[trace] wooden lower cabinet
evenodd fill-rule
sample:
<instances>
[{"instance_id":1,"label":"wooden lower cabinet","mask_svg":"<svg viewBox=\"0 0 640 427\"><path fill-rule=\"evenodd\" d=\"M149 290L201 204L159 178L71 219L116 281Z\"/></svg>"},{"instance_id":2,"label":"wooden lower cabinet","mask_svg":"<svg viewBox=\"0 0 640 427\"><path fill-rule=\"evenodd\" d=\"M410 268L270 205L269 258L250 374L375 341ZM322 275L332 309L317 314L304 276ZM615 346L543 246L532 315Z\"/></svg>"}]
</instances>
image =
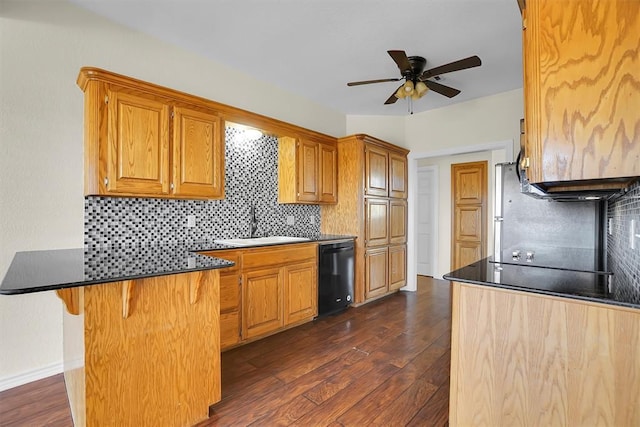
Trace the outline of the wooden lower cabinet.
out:
<instances>
[{"instance_id":1,"label":"wooden lower cabinet","mask_svg":"<svg viewBox=\"0 0 640 427\"><path fill-rule=\"evenodd\" d=\"M640 426L640 380L640 310L624 307L453 282L450 403L449 426L597 426Z\"/></svg>"},{"instance_id":2,"label":"wooden lower cabinet","mask_svg":"<svg viewBox=\"0 0 640 427\"><path fill-rule=\"evenodd\" d=\"M317 244L313 243L298 244L233 250L206 251L201 254L233 261L236 266L220 270L220 342L221 350L225 350L276 332L289 326L309 321L317 316Z\"/></svg>"},{"instance_id":3,"label":"wooden lower cabinet","mask_svg":"<svg viewBox=\"0 0 640 427\"><path fill-rule=\"evenodd\" d=\"M387 293L389 289L388 262L388 247L381 247L379 248L375 248L367 249L365 255L365 298L368 299L381 296Z\"/></svg>"},{"instance_id":4,"label":"wooden lower cabinet","mask_svg":"<svg viewBox=\"0 0 640 427\"><path fill-rule=\"evenodd\" d=\"M317 263L313 262L307 262L284 268L284 285L286 297L284 303L284 324L288 325L317 316L317 301L318 297L317 282Z\"/></svg>"},{"instance_id":5,"label":"wooden lower cabinet","mask_svg":"<svg viewBox=\"0 0 640 427\"><path fill-rule=\"evenodd\" d=\"M248 339L272 332L279 329L284 326L283 307L283 281L280 267L258 270L245 271L242 276L243 290L243 338Z\"/></svg>"},{"instance_id":6,"label":"wooden lower cabinet","mask_svg":"<svg viewBox=\"0 0 640 427\"><path fill-rule=\"evenodd\" d=\"M406 252L407 254L406 245L389 246L389 249L389 290L397 290L406 285Z\"/></svg>"}]
</instances>

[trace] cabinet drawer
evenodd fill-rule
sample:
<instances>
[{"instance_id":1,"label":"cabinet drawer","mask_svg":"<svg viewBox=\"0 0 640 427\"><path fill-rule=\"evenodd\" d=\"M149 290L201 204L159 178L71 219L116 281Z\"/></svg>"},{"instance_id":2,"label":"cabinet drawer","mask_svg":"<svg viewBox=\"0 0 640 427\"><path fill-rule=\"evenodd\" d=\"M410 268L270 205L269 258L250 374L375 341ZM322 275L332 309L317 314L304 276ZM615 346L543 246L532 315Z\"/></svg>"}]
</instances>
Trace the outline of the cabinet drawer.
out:
<instances>
[{"instance_id":1,"label":"cabinet drawer","mask_svg":"<svg viewBox=\"0 0 640 427\"><path fill-rule=\"evenodd\" d=\"M248 250L244 253L242 262L244 269L258 268L275 265L288 264L306 260L311 258L315 259L317 256L317 243L310 244L288 245L278 248L257 248Z\"/></svg>"},{"instance_id":2,"label":"cabinet drawer","mask_svg":"<svg viewBox=\"0 0 640 427\"><path fill-rule=\"evenodd\" d=\"M222 350L228 347L239 343L240 339L240 334L239 311L232 311L234 312L221 313L220 318L220 346Z\"/></svg>"},{"instance_id":3,"label":"cabinet drawer","mask_svg":"<svg viewBox=\"0 0 640 427\"><path fill-rule=\"evenodd\" d=\"M240 288L239 284L240 276L237 274L226 274L220 276L220 311L221 313L232 310L237 310L240 305Z\"/></svg>"}]
</instances>

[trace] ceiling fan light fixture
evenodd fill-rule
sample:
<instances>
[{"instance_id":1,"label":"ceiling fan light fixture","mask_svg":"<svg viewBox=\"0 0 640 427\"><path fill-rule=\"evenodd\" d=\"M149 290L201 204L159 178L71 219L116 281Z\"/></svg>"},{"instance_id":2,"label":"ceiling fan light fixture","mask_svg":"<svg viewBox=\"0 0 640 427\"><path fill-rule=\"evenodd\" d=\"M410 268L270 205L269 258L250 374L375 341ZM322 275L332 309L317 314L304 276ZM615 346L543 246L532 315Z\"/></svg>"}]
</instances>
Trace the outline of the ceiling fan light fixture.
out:
<instances>
[{"instance_id":1,"label":"ceiling fan light fixture","mask_svg":"<svg viewBox=\"0 0 640 427\"><path fill-rule=\"evenodd\" d=\"M425 95L428 90L428 88L424 82L420 81L416 84L415 89L415 90L418 96L418 98L420 98Z\"/></svg>"},{"instance_id":2,"label":"ceiling fan light fixture","mask_svg":"<svg viewBox=\"0 0 640 427\"><path fill-rule=\"evenodd\" d=\"M408 79L404 85L403 84L403 89L406 95L409 96L413 95L414 89L414 85L413 81L409 80Z\"/></svg>"},{"instance_id":3,"label":"ceiling fan light fixture","mask_svg":"<svg viewBox=\"0 0 640 427\"><path fill-rule=\"evenodd\" d=\"M407 96L404 85L400 87L399 87L395 94L396 97L400 99L402 99L406 97Z\"/></svg>"}]
</instances>

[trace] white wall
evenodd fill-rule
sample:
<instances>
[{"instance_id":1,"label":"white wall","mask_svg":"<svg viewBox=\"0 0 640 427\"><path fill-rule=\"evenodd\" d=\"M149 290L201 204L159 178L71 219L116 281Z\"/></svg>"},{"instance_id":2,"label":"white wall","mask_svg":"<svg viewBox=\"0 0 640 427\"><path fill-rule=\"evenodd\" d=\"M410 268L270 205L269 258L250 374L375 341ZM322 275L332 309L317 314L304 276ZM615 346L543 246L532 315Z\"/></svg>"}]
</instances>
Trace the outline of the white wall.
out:
<instances>
[{"instance_id":1,"label":"white wall","mask_svg":"<svg viewBox=\"0 0 640 427\"><path fill-rule=\"evenodd\" d=\"M347 135L360 134L367 134L399 146L406 147L405 129L406 119L404 116L368 116L348 115L346 127Z\"/></svg>"},{"instance_id":2,"label":"white wall","mask_svg":"<svg viewBox=\"0 0 640 427\"><path fill-rule=\"evenodd\" d=\"M490 96L476 99L442 108L407 116L405 128L406 147L415 153L430 152L458 147L470 146L508 140L514 141L514 151L517 155L519 148L520 120L523 116L523 99L522 88ZM437 94L427 94L433 96Z\"/></svg>"},{"instance_id":3,"label":"white wall","mask_svg":"<svg viewBox=\"0 0 640 427\"><path fill-rule=\"evenodd\" d=\"M4 276L16 251L80 247L83 243L83 95L74 82L81 66L95 66L222 102L335 136L345 136L346 120L343 114L333 111L185 51L124 28L64 1L0 1L0 278ZM0 390L60 371L62 358L62 305L52 292L17 296L0 296Z\"/></svg>"}]
</instances>

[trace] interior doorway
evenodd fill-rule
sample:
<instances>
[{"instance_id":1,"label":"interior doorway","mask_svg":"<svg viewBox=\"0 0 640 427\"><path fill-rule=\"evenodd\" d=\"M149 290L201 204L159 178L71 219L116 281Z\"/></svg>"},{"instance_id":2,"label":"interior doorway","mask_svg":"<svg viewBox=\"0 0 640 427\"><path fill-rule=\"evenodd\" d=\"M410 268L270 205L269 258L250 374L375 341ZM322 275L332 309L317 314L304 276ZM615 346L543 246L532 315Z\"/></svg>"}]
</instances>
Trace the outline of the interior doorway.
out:
<instances>
[{"instance_id":1,"label":"interior doorway","mask_svg":"<svg viewBox=\"0 0 640 427\"><path fill-rule=\"evenodd\" d=\"M438 240L437 231L438 214L437 210L438 202L438 165L431 166L422 166L418 168L417 182L416 237L416 250L417 274L420 275L433 277L436 273L436 267L438 262L436 249Z\"/></svg>"}]
</instances>

